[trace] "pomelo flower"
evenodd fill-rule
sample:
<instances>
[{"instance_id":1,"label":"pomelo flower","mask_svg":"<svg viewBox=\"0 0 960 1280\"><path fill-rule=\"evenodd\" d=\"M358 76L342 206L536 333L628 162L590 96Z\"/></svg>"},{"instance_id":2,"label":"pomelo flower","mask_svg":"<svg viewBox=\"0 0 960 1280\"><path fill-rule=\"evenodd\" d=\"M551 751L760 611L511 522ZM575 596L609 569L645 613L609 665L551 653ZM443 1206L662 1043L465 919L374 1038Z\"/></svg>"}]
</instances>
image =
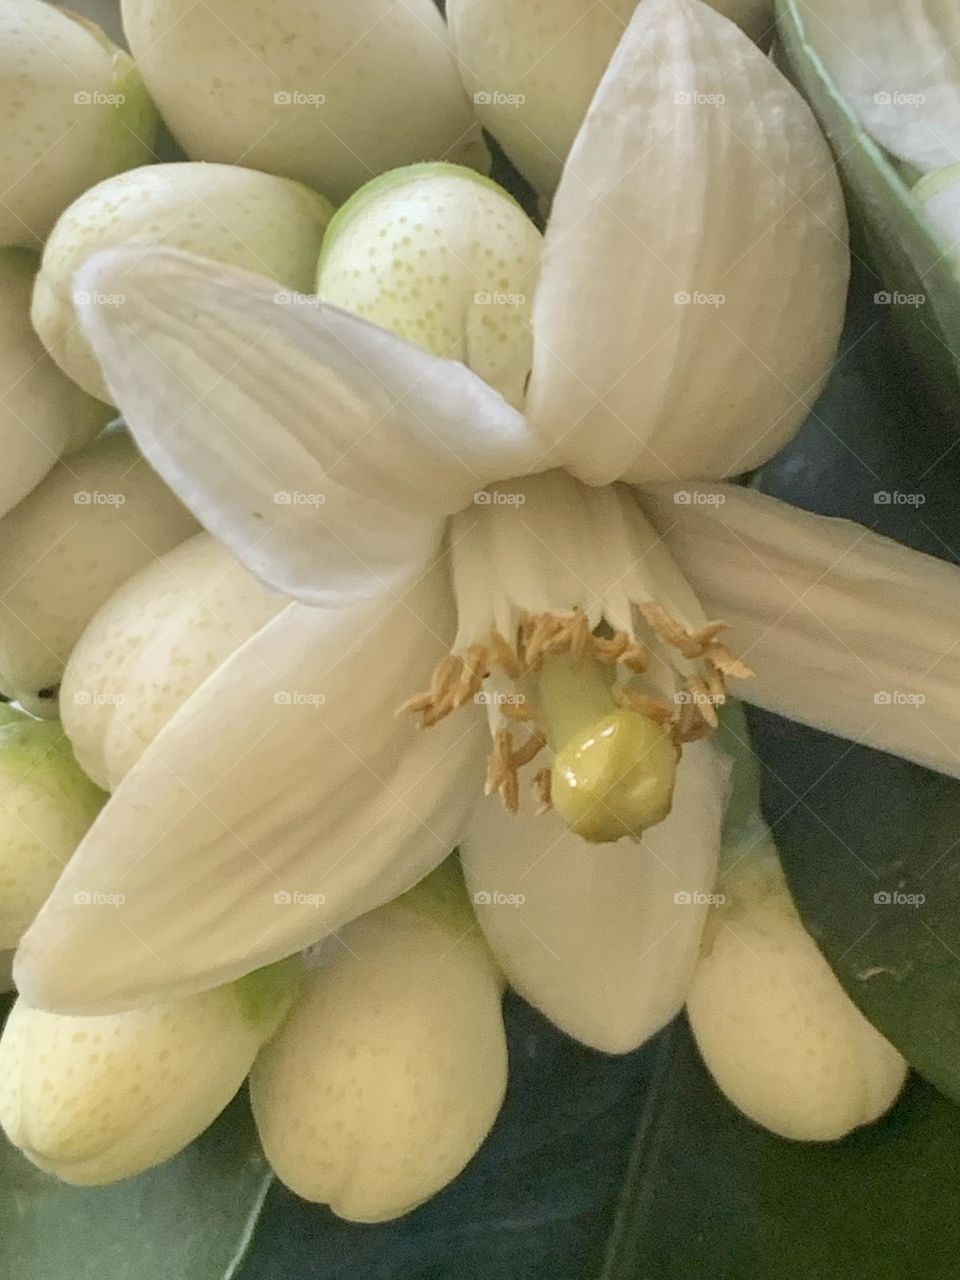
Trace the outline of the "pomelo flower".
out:
<instances>
[{"instance_id":1,"label":"pomelo flower","mask_svg":"<svg viewBox=\"0 0 960 1280\"><path fill-rule=\"evenodd\" d=\"M734 475L764 460L792 434L827 373L841 322L847 257L842 209L832 165L805 105L738 29L692 0L644 0L618 48L571 153L545 239L532 307L532 368L522 409L475 373L469 341L450 360L328 304L278 294L273 284L177 252L116 250L92 260L80 280L91 298L126 279L126 304L80 311L110 389L147 456L204 523L259 576L294 599L195 688L125 775L21 947L17 977L29 1001L70 1014L123 1008L220 984L309 944L410 888L459 842L479 921L508 980L568 1031L607 1050L628 1049L664 1024L682 1004L694 967L718 854L727 769L708 737L729 678L782 713L955 769L902 705L876 716L878 679L909 680L919 665L955 720L956 661L949 619L960 602L958 572L861 530L702 477ZM382 219L366 191L331 230L319 287L351 227L365 227L340 275L363 291L370 259L396 273L369 315L394 326L396 293L430 275L423 314L476 278L463 333L489 301L491 270L508 298L528 257L458 242L464 201L475 213L492 188L467 177L447 217L413 217L423 171L410 209ZM77 912L71 898L78 883L123 888L122 908ZM757 656L719 638L728 599ZM840 637L854 596L861 649ZM817 595L820 627L803 627L803 595ZM421 733L393 710L406 700L427 726ZM413 199L401 179L377 198ZM545 815L520 797L529 776ZM756 590L771 556L776 590ZM515 207L501 196L504 243ZM393 256L379 263L377 244L392 234ZM706 615L688 579L711 601Z\"/></svg>"}]
</instances>

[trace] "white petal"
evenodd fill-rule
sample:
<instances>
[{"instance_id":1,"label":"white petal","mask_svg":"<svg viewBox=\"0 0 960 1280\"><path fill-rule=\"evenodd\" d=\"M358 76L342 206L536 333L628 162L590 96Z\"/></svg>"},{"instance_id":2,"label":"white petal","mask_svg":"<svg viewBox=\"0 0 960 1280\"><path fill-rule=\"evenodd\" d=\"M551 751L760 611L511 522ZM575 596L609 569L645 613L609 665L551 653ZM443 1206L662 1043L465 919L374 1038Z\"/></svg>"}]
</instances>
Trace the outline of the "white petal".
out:
<instances>
[{"instance_id":1,"label":"white petal","mask_svg":"<svg viewBox=\"0 0 960 1280\"><path fill-rule=\"evenodd\" d=\"M707 904L715 878L728 773L724 761L710 744L699 742L684 749L671 816L646 832L639 844L625 839L613 845L590 845L571 833L554 815L505 814L495 796L479 806L461 844L461 857L481 927L510 984L567 1032L588 1044L609 1052L624 1052L638 1046L668 1022L682 1006L697 957Z\"/></svg>"},{"instance_id":2,"label":"white petal","mask_svg":"<svg viewBox=\"0 0 960 1280\"><path fill-rule=\"evenodd\" d=\"M429 880L413 893L354 923L318 955L319 973L277 1036L259 1055L251 1075L251 1100L266 1155L283 1182L307 1200L330 1204L336 1214L355 1221L382 1221L405 1213L437 1192L462 1170L488 1133L500 1107L506 1087L507 1053L501 1010L502 980L468 912L439 912L423 899L432 886Z\"/></svg>"},{"instance_id":3,"label":"white petal","mask_svg":"<svg viewBox=\"0 0 960 1280\"><path fill-rule=\"evenodd\" d=\"M554 458L587 482L729 475L751 468L776 451L805 417L834 355L842 321L848 268L845 216L833 162L808 107L775 67L736 27L696 0L642 0L610 64L571 152L548 225L534 316L534 365L527 405L531 422L554 447Z\"/></svg>"},{"instance_id":4,"label":"white petal","mask_svg":"<svg viewBox=\"0 0 960 1280\"><path fill-rule=\"evenodd\" d=\"M405 694L426 683L453 636L452 602L446 576L436 568L400 598L388 595L330 612L292 604L232 656L175 714L114 793L22 944L17 963L18 986L33 1004L75 1014L116 1009L205 989L290 954L409 888L448 854L478 790L483 734L479 713L460 715L424 734L393 713Z\"/></svg>"},{"instance_id":5,"label":"white petal","mask_svg":"<svg viewBox=\"0 0 960 1280\"><path fill-rule=\"evenodd\" d=\"M313 603L330 603L344 586L354 593L360 584L403 581L412 559L420 559L439 538L439 516L458 510L487 480L527 470L534 455L533 441L521 415L461 364L435 357L355 317L239 272L168 250L143 255L118 250L95 257L78 280L90 297L126 291L123 306L84 306L81 317L117 403L149 459L211 531L227 543L254 572L287 593Z\"/></svg>"},{"instance_id":6,"label":"white petal","mask_svg":"<svg viewBox=\"0 0 960 1280\"><path fill-rule=\"evenodd\" d=\"M84 444L104 426L113 412L106 406L92 399L61 373L45 351L30 323L30 302L36 265L35 257L22 250L0 250L0 455L4 461L0 478L0 517L30 492L63 453Z\"/></svg>"},{"instance_id":7,"label":"white petal","mask_svg":"<svg viewBox=\"0 0 960 1280\"><path fill-rule=\"evenodd\" d=\"M707 611L730 624L729 645L756 675L738 685L737 696L795 720L907 758L954 776L960 776L960 648L956 623L960 613L960 569L900 545L851 522L812 515L749 489L720 485L694 492L659 487L643 492L644 504Z\"/></svg>"},{"instance_id":8,"label":"white petal","mask_svg":"<svg viewBox=\"0 0 960 1280\"><path fill-rule=\"evenodd\" d=\"M60 710L64 729L85 772L106 790L113 791L174 713L219 665L289 603L287 598L267 589L248 573L227 548L207 533L200 533L151 563L116 591L90 622L70 656L60 689Z\"/></svg>"},{"instance_id":9,"label":"white petal","mask_svg":"<svg viewBox=\"0 0 960 1280\"><path fill-rule=\"evenodd\" d=\"M196 521L144 460L125 431L110 431L78 454L61 460L26 498L0 521L0 689L13 699L58 685L67 658L90 618L118 587L144 565L197 531Z\"/></svg>"},{"instance_id":10,"label":"white petal","mask_svg":"<svg viewBox=\"0 0 960 1280\"><path fill-rule=\"evenodd\" d=\"M847 97L873 137L895 155L925 172L957 161L960 156L960 11L955 0L860 0L846 4L828 0L804 0L798 7L807 40L843 95Z\"/></svg>"},{"instance_id":11,"label":"white petal","mask_svg":"<svg viewBox=\"0 0 960 1280\"><path fill-rule=\"evenodd\" d=\"M890 1107L901 1089L908 1069L901 1055L864 1017L842 987L799 918L774 855L767 870L754 852L718 885L726 900L711 912L702 957L697 966L687 1003L690 1021L704 1060L723 1092L747 1116L783 1137L808 1141L831 1141L875 1120Z\"/></svg>"}]
</instances>

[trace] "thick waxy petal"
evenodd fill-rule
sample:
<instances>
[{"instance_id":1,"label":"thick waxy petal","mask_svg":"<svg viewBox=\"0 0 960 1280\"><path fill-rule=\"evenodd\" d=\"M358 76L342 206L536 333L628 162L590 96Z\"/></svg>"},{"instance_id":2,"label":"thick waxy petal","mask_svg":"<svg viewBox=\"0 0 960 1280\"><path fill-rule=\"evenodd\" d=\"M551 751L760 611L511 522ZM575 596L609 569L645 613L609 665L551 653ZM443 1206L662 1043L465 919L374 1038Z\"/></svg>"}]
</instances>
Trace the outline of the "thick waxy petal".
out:
<instances>
[{"instance_id":1,"label":"thick waxy petal","mask_svg":"<svg viewBox=\"0 0 960 1280\"><path fill-rule=\"evenodd\" d=\"M490 159L460 82L442 18L431 0L273 0L267 5L210 0L192 6L181 0L123 0L124 30L150 90L172 132L192 159L240 164L298 179L343 200L369 178L400 165L426 159L448 159L487 168Z\"/></svg>"},{"instance_id":2,"label":"thick waxy petal","mask_svg":"<svg viewBox=\"0 0 960 1280\"><path fill-rule=\"evenodd\" d=\"M11 698L32 695L58 686L66 660L88 621L118 586L144 565L197 531L196 521L142 458L125 431L110 431L81 452L58 463L34 490L0 521L0 689ZM56 699L46 700L51 714L56 714Z\"/></svg>"},{"instance_id":3,"label":"thick waxy petal","mask_svg":"<svg viewBox=\"0 0 960 1280\"><path fill-rule=\"evenodd\" d=\"M311 289L323 234L334 210L328 200L296 182L236 166L190 163L149 165L118 175L88 190L63 213L45 245L32 305L32 322L50 354L70 377L99 399L110 401L110 393L82 328L77 325L75 276L84 263L95 251L121 246L136 246L140 252L155 245L184 250L262 275L294 291ZM126 291L122 280L115 280L111 293L99 293L95 299L103 308L119 305Z\"/></svg>"},{"instance_id":4,"label":"thick waxy petal","mask_svg":"<svg viewBox=\"0 0 960 1280\"><path fill-rule=\"evenodd\" d=\"M500 186L466 168L447 164L425 164L398 169L364 186L336 215L325 238L317 278L317 294L325 301L349 310L439 356L460 360L515 406L523 404L532 356L530 321L542 237L522 209Z\"/></svg>"},{"instance_id":5,"label":"thick waxy petal","mask_svg":"<svg viewBox=\"0 0 960 1280\"><path fill-rule=\"evenodd\" d=\"M0 517L31 491L62 454L85 444L104 426L113 412L107 406L91 398L61 373L45 351L30 323L30 305L37 260L33 254L16 249L0 251L0 456L3 460L0 475Z\"/></svg>"},{"instance_id":6,"label":"thick waxy petal","mask_svg":"<svg viewBox=\"0 0 960 1280\"><path fill-rule=\"evenodd\" d=\"M201 533L151 563L114 593L92 620L70 656L61 686L60 707L64 728L87 775L112 792L167 721L216 668L290 602L284 597L267 589L248 573L227 548L207 533Z\"/></svg>"},{"instance_id":7,"label":"thick waxy petal","mask_svg":"<svg viewBox=\"0 0 960 1280\"><path fill-rule=\"evenodd\" d=\"M954 0L859 0L855 3L837 4L830 0L804 0L800 8L808 40L845 97L850 100L872 136L895 155L925 172L957 161L960 155L960 9Z\"/></svg>"},{"instance_id":8,"label":"thick waxy petal","mask_svg":"<svg viewBox=\"0 0 960 1280\"><path fill-rule=\"evenodd\" d=\"M756 674L737 687L738 696L800 722L897 754L954 776L960 776L960 647L957 643L957 620L960 615L960 569L901 546L854 523L808 513L751 490L717 484L708 488L675 490L664 486L644 491L642 502L709 613L730 623L729 643Z\"/></svg>"},{"instance_id":9,"label":"thick waxy petal","mask_svg":"<svg viewBox=\"0 0 960 1280\"><path fill-rule=\"evenodd\" d=\"M506 815L494 796L478 808L460 847L466 878L484 934L511 984L564 1030L590 1045L611 1052L625 1052L644 1042L674 1016L686 998L716 872L727 771L712 745L701 743L685 747L671 815L637 841L625 840L598 848L573 835L555 816Z\"/></svg>"},{"instance_id":10,"label":"thick waxy petal","mask_svg":"<svg viewBox=\"0 0 960 1280\"><path fill-rule=\"evenodd\" d=\"M550 196L558 184L565 160L599 82L636 7L636 0L552 0L549 5L518 5L512 0L448 0L446 12L463 81L472 97L476 113L524 175L542 193ZM738 23L754 40L766 42L773 30L772 0L712 0L712 7Z\"/></svg>"},{"instance_id":11,"label":"thick waxy petal","mask_svg":"<svg viewBox=\"0 0 960 1280\"><path fill-rule=\"evenodd\" d=\"M521 415L462 364L435 357L377 327L311 299L276 290L262 280L167 250L141 256L117 250L99 256L82 275L84 292L93 297L126 288L126 301L116 308L89 304L80 314L116 400L149 459L192 509L257 575L310 604L335 603L344 589L377 591L408 576L410 562L420 562L441 537L441 516L464 506L492 478L525 472L539 453Z\"/></svg>"},{"instance_id":12,"label":"thick waxy petal","mask_svg":"<svg viewBox=\"0 0 960 1280\"><path fill-rule=\"evenodd\" d=\"M831 157L808 107L768 59L733 25L696 0L643 0L618 47L571 151L547 230L534 316L534 363L527 408L532 423L554 447L554 460L589 482L728 475L747 470L775 452L801 423L828 370L842 323L848 262L844 211Z\"/></svg>"},{"instance_id":13,"label":"thick waxy petal","mask_svg":"<svg viewBox=\"0 0 960 1280\"><path fill-rule=\"evenodd\" d=\"M97 1012L187 994L231 979L317 940L409 888L449 853L475 797L484 736L479 716L455 717L424 735L393 713L406 692L425 683L453 637L452 601L445 573L435 568L401 598L390 595L328 612L292 604L225 662L172 718L116 790L24 942L18 960L18 985L33 1003L62 1012Z\"/></svg>"},{"instance_id":14,"label":"thick waxy petal","mask_svg":"<svg viewBox=\"0 0 960 1280\"><path fill-rule=\"evenodd\" d=\"M358 1221L380 1221L399 1216L430 1197L460 1172L485 1138L499 1110L506 1086L507 1054L501 1007L502 980L463 900L452 908L434 893L434 878L451 876L445 867L410 894L354 923L315 957L320 969L281 1031L258 1057L251 1075L251 1098L264 1149L278 1176L301 1197L330 1205L339 1216Z\"/></svg>"},{"instance_id":15,"label":"thick waxy petal","mask_svg":"<svg viewBox=\"0 0 960 1280\"><path fill-rule=\"evenodd\" d=\"M238 1090L258 1051L285 1012L298 984L291 966L283 965L238 983L183 1000L117 1014L88 1018L63 1017L16 1002L0 1038L0 1122L9 1139L36 1165L70 1183L83 1186L107 1184L138 1173L169 1158L199 1135L217 1116Z\"/></svg>"},{"instance_id":16,"label":"thick waxy petal","mask_svg":"<svg viewBox=\"0 0 960 1280\"><path fill-rule=\"evenodd\" d=\"M785 1138L830 1142L876 1119L891 1106L903 1084L908 1069L901 1055L867 1020L845 992L796 913L772 845L744 851L743 858L719 884L724 901L712 911L687 1003L690 1023L707 1066L728 1098L752 1119Z\"/></svg>"},{"instance_id":17,"label":"thick waxy petal","mask_svg":"<svg viewBox=\"0 0 960 1280\"><path fill-rule=\"evenodd\" d=\"M158 117L129 56L114 45L95 24L41 0L6 0L0 11L0 117L4 122L0 148L0 245L20 244L38 248L61 211L84 190L109 175L145 162L150 156Z\"/></svg>"}]
</instances>

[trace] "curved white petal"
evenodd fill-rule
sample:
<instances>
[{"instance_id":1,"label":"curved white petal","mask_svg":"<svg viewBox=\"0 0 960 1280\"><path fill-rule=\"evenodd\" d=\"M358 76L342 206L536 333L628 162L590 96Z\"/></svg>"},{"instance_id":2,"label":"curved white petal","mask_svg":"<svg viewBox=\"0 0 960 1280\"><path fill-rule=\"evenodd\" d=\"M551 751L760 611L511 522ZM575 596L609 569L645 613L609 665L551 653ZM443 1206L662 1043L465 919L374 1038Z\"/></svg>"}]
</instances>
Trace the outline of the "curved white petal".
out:
<instances>
[{"instance_id":1,"label":"curved white petal","mask_svg":"<svg viewBox=\"0 0 960 1280\"><path fill-rule=\"evenodd\" d=\"M31 1003L69 1014L113 1010L209 988L291 953L409 888L448 853L479 789L483 735L479 713L457 716L423 734L393 712L406 693L425 684L453 638L452 600L446 575L436 567L401 598L389 595L330 612L292 604L235 653L175 714L114 793L21 946L17 961L18 986Z\"/></svg>"},{"instance_id":2,"label":"curved white petal","mask_svg":"<svg viewBox=\"0 0 960 1280\"><path fill-rule=\"evenodd\" d=\"M553 446L555 460L589 483L734 474L754 466L777 450L802 421L829 368L842 324L848 267L845 216L830 153L806 104L766 57L731 23L695 0L643 0L618 47L570 153L548 226L534 315L534 363L527 405L531 422Z\"/></svg>"},{"instance_id":3,"label":"curved white petal","mask_svg":"<svg viewBox=\"0 0 960 1280\"><path fill-rule=\"evenodd\" d=\"M177 252L116 250L95 256L78 278L86 297L124 296L123 305L85 304L79 313L117 403L148 458L192 509L254 572L280 589L313 605L333 603L342 591L403 581L411 558L425 554L439 540L439 517L463 507L489 479L528 470L536 451L523 417L462 364L435 357L363 320L255 277Z\"/></svg>"},{"instance_id":4,"label":"curved white petal","mask_svg":"<svg viewBox=\"0 0 960 1280\"><path fill-rule=\"evenodd\" d=\"M893 154L926 172L960 160L960 9L954 0L858 0L854 3L838 3L834 0L802 0L799 9L808 41L844 95L849 98L870 134Z\"/></svg>"},{"instance_id":5,"label":"curved white petal","mask_svg":"<svg viewBox=\"0 0 960 1280\"><path fill-rule=\"evenodd\" d=\"M902 546L852 522L817 516L748 489L718 484L698 493L702 501L675 501L675 491L664 486L643 491L643 503L709 614L730 623L729 645L756 675L737 686L737 696L800 722L885 750L954 776L960 776L960 569Z\"/></svg>"},{"instance_id":6,"label":"curved white petal","mask_svg":"<svg viewBox=\"0 0 960 1280\"><path fill-rule=\"evenodd\" d=\"M725 759L707 742L685 747L672 812L664 822L647 830L639 843L628 840L602 846L588 844L570 832L555 815L505 814L495 796L479 806L461 844L461 860L482 929L511 985L571 1035L603 1051L625 1052L639 1045L669 1021L682 1006L696 961L710 893L715 879L728 772Z\"/></svg>"}]
</instances>

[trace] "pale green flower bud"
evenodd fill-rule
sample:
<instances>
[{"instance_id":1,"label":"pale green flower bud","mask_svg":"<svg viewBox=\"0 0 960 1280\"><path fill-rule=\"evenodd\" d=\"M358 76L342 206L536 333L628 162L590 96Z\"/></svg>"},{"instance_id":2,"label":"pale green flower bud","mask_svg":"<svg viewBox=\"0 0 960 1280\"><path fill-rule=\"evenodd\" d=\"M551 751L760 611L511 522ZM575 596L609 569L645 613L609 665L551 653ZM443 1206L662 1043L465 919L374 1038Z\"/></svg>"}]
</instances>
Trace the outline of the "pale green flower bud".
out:
<instances>
[{"instance_id":1,"label":"pale green flower bud","mask_svg":"<svg viewBox=\"0 0 960 1280\"><path fill-rule=\"evenodd\" d=\"M0 521L0 692L11 698L26 699L31 710L41 710L33 695L58 686L67 657L91 617L121 583L144 565L197 531L196 521L139 454L126 432L109 431L67 463L58 463L37 487ZM56 714L56 699L48 698L46 714Z\"/></svg>"},{"instance_id":2,"label":"pale green flower bud","mask_svg":"<svg viewBox=\"0 0 960 1280\"><path fill-rule=\"evenodd\" d=\"M173 1156L207 1128L239 1089L261 1044L276 1030L298 988L299 957L253 974L239 982L175 1002L110 1015L78 1017L53 1014L16 1002L0 1039L0 1123L11 1142L36 1166L78 1186L104 1185L141 1172Z\"/></svg>"},{"instance_id":3,"label":"pale green flower bud","mask_svg":"<svg viewBox=\"0 0 960 1280\"><path fill-rule=\"evenodd\" d=\"M88 187L111 175L146 161L150 156L159 119L129 55L115 46L93 22L39 0L6 0L0 8L0 118L5 122L0 140L0 245L40 246L59 214Z\"/></svg>"},{"instance_id":4,"label":"pale green flower bud","mask_svg":"<svg viewBox=\"0 0 960 1280\"><path fill-rule=\"evenodd\" d=\"M191 158L241 164L304 181L342 201L372 176L412 161L443 158L487 168L489 155L459 78L443 20L431 0L272 0L268 5L215 0L187 6L182 0L123 0L124 29L139 65L168 126Z\"/></svg>"},{"instance_id":5,"label":"pale green flower bud","mask_svg":"<svg viewBox=\"0 0 960 1280\"><path fill-rule=\"evenodd\" d=\"M15 948L52 889L64 867L103 804L105 796L80 769L60 724L20 717L0 726L0 951Z\"/></svg>"},{"instance_id":6,"label":"pale green flower bud","mask_svg":"<svg viewBox=\"0 0 960 1280\"><path fill-rule=\"evenodd\" d=\"M0 250L0 456L4 460L0 477L0 517L33 489L61 455L86 445L105 425L111 414L109 407L85 394L63 374L47 354L31 324L30 313L34 276L39 262L35 255L21 249Z\"/></svg>"},{"instance_id":7,"label":"pale green flower bud","mask_svg":"<svg viewBox=\"0 0 960 1280\"><path fill-rule=\"evenodd\" d=\"M747 1116L780 1136L800 1140L831 1141L877 1119L892 1105L904 1082L907 1066L898 1052L865 1018L844 991L800 919L788 891L774 848L770 845L720 881L725 900L714 909L687 1001L689 1018L703 1058L722 1091Z\"/></svg>"},{"instance_id":8,"label":"pale green flower bud","mask_svg":"<svg viewBox=\"0 0 960 1280\"><path fill-rule=\"evenodd\" d=\"M531 220L502 188L470 170L447 164L424 164L396 170L366 184L334 217L324 242L317 279L317 294L324 300L351 311L439 356L462 361L514 405L521 405L532 360L530 317L542 239Z\"/></svg>"},{"instance_id":9,"label":"pale green flower bud","mask_svg":"<svg viewBox=\"0 0 960 1280\"><path fill-rule=\"evenodd\" d=\"M61 686L60 704L64 727L87 774L106 789L113 790L174 713L227 657L290 602L268 589L252 576L223 544L204 531L148 565L115 592L90 623L71 654Z\"/></svg>"},{"instance_id":10,"label":"pale green flower bud","mask_svg":"<svg viewBox=\"0 0 960 1280\"><path fill-rule=\"evenodd\" d=\"M334 208L326 199L298 183L241 167L195 163L148 165L114 177L85 192L62 214L45 247L33 299L32 322L51 355L69 376L92 395L109 403L111 398L94 355L76 320L75 273L94 251L123 245L177 248L268 277L286 289L304 293L312 287L321 240ZM123 295L96 299L101 305L123 305Z\"/></svg>"},{"instance_id":11,"label":"pale green flower bud","mask_svg":"<svg viewBox=\"0 0 960 1280\"><path fill-rule=\"evenodd\" d=\"M318 971L280 1033L258 1058L251 1074L251 1099L265 1151L278 1176L302 1198L328 1204L339 1216L356 1221L381 1221L404 1214L434 1194L461 1171L486 1137L500 1108L506 1084L507 1056L501 1009L502 982L467 905L458 868L446 866L405 896L361 919L322 946Z\"/></svg>"}]
</instances>

